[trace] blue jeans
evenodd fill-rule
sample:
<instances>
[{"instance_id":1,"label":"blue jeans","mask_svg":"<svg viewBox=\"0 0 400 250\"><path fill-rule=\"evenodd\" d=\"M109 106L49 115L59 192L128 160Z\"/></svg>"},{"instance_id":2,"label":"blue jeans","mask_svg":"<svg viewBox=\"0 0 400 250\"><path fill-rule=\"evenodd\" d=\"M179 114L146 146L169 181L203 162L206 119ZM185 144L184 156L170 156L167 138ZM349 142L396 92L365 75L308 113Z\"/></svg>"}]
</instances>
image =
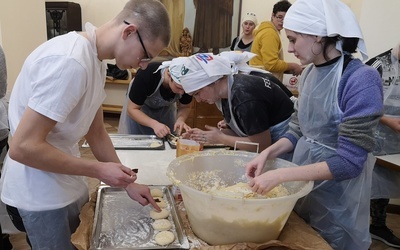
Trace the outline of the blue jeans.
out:
<instances>
[{"instance_id":1,"label":"blue jeans","mask_svg":"<svg viewBox=\"0 0 400 250\"><path fill-rule=\"evenodd\" d=\"M71 250L76 249L71 242L71 236L75 231L79 225L80 222L79 215L81 207L88 201L88 197L84 196L75 202L65 207L59 209L43 211L29 211L21 209L18 209L19 215L22 220L25 231L30 244L33 250L39 249L42 250L51 250L55 249L60 250ZM10 215L14 224L18 221L19 218L13 218L17 216L15 213ZM22 229L16 227L20 230Z\"/></svg>"}]
</instances>

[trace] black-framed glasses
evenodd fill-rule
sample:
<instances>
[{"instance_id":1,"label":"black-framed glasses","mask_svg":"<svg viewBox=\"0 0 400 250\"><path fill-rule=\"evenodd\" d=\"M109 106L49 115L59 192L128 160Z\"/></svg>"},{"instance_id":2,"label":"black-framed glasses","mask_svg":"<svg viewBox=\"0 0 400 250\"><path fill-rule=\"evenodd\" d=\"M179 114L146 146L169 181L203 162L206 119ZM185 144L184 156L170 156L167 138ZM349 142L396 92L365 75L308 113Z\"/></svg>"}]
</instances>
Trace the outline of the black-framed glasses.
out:
<instances>
[{"instance_id":1,"label":"black-framed glasses","mask_svg":"<svg viewBox=\"0 0 400 250\"><path fill-rule=\"evenodd\" d=\"M286 16L280 15L274 15L274 17L281 21L283 21L285 17Z\"/></svg>"},{"instance_id":2,"label":"black-framed glasses","mask_svg":"<svg viewBox=\"0 0 400 250\"><path fill-rule=\"evenodd\" d=\"M142 62L148 62L152 60L153 58L150 57L146 49L139 33L138 29L137 28L136 32L138 36L139 41L145 53L146 57L147 58L143 58L139 60ZM125 20L123 22L128 25L132 24L130 23Z\"/></svg>"}]
</instances>

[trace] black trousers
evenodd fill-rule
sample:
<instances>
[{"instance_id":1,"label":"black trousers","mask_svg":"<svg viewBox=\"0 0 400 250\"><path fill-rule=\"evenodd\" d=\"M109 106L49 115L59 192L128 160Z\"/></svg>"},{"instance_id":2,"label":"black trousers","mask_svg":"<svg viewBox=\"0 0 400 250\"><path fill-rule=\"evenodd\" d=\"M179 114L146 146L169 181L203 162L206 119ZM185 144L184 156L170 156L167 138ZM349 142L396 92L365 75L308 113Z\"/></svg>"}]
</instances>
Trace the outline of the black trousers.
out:
<instances>
[{"instance_id":1,"label":"black trousers","mask_svg":"<svg viewBox=\"0 0 400 250\"><path fill-rule=\"evenodd\" d=\"M371 225L376 226L386 226L386 218L387 216L386 211L389 203L389 199L371 199L370 202L370 211L371 221Z\"/></svg>"}]
</instances>

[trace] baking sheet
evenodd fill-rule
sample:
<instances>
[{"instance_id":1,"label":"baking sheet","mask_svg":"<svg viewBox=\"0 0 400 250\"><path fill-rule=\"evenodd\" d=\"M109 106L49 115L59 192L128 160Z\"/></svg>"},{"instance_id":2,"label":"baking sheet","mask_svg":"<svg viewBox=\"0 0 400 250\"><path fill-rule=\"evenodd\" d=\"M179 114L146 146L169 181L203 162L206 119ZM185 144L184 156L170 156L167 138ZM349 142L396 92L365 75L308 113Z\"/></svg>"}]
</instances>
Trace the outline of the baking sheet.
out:
<instances>
[{"instance_id":1,"label":"baking sheet","mask_svg":"<svg viewBox=\"0 0 400 250\"><path fill-rule=\"evenodd\" d=\"M99 188L96 206L91 244L91 250L118 249L189 249L189 243L184 230L183 225L179 216L177 210L170 186L159 186L155 185L148 187L163 189L163 199L167 202L170 213L168 218L173 226L171 230L175 235L175 241L167 246L160 246L155 243L154 236L158 231L154 230L151 225L155 221L150 218L149 214L152 209L151 205L143 206L129 197L124 189L105 186Z\"/></svg>"},{"instance_id":2,"label":"baking sheet","mask_svg":"<svg viewBox=\"0 0 400 250\"><path fill-rule=\"evenodd\" d=\"M142 135L120 134L109 134L111 140L113 144L115 149L142 149L157 150L161 150L165 149L165 147L164 140L155 136L156 135ZM87 148L90 147L86 140L85 140L83 144L82 145L83 148Z\"/></svg>"}]
</instances>

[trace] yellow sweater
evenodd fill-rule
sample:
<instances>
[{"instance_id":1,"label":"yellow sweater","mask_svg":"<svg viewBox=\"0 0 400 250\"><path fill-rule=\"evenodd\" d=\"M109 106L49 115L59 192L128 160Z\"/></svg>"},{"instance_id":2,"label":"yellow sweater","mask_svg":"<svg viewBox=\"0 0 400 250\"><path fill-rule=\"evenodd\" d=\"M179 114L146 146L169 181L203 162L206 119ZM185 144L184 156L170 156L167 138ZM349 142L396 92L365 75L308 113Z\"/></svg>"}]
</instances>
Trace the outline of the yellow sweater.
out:
<instances>
[{"instance_id":1,"label":"yellow sweater","mask_svg":"<svg viewBox=\"0 0 400 250\"><path fill-rule=\"evenodd\" d=\"M254 39L252 45L251 52L258 55L250 60L249 64L252 66L261 67L277 76L281 76L277 78L282 79L283 72L287 71L289 65L283 60L282 45L278 31L275 27L272 22L268 21L263 21L259 26L254 32Z\"/></svg>"}]
</instances>

